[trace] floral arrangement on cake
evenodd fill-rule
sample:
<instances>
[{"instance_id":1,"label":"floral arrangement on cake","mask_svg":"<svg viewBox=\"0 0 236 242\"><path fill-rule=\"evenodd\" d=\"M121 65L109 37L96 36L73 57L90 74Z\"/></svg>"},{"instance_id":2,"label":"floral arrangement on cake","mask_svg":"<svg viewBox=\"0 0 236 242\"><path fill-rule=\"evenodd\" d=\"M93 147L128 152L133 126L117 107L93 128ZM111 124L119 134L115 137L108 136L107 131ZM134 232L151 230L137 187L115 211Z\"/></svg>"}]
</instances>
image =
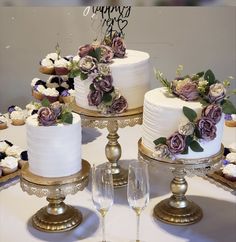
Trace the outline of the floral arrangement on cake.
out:
<instances>
[{"instance_id":1,"label":"floral arrangement on cake","mask_svg":"<svg viewBox=\"0 0 236 242\"><path fill-rule=\"evenodd\" d=\"M156 149L156 153L159 157L170 158L174 159L175 155L180 154L188 154L189 148L195 152L202 152L203 150L199 141L203 140L208 142L216 138L216 125L221 119L223 113L236 113L236 109L232 103L228 100L228 96L226 96L226 88L230 86L230 81L227 79L222 82L215 79L215 76L211 70L209 70L192 75L187 75L182 78L181 71L183 70L183 66L179 66L176 72L177 76L173 81L169 82L160 71L156 71L156 77L168 91L171 94L185 101L200 101L203 107L200 118L197 118L197 113L193 110L185 106L183 108L183 113L189 122L180 124L178 130L169 137L160 137L153 141ZM232 93L236 93L234 89Z\"/></svg>"},{"instance_id":2,"label":"floral arrangement on cake","mask_svg":"<svg viewBox=\"0 0 236 242\"><path fill-rule=\"evenodd\" d=\"M81 80L85 80L89 78L91 80L90 91L87 96L89 105L92 106L96 106L102 113L109 114L116 114L124 112L127 108L128 104L126 100L122 95L118 89L113 86L113 80L110 69L109 65L112 61L113 58L123 58L126 52L126 48L124 43L123 38L114 33L111 37L105 37L100 43L95 41L94 43L85 45L80 47L79 49L77 58L73 58L71 65L70 77L74 77L79 76Z\"/></svg>"},{"instance_id":3,"label":"floral arrangement on cake","mask_svg":"<svg viewBox=\"0 0 236 242\"><path fill-rule=\"evenodd\" d=\"M51 126L61 124L72 124L73 122L73 116L71 111L68 106L68 105L63 104L58 101L51 103L46 99L45 99L39 104L38 105L38 111L33 114L39 126Z\"/></svg>"}]
</instances>

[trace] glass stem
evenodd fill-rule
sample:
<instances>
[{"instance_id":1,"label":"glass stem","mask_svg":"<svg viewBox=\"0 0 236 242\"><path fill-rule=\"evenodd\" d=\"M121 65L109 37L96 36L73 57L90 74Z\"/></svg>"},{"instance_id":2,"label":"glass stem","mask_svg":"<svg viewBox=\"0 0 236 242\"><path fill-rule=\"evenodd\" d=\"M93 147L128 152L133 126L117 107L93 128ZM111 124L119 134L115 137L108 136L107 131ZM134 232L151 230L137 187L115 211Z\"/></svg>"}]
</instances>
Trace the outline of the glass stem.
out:
<instances>
[{"instance_id":1,"label":"glass stem","mask_svg":"<svg viewBox=\"0 0 236 242\"><path fill-rule=\"evenodd\" d=\"M140 224L140 213L137 213L137 225L136 238L136 242L140 242L140 238L139 240L140 234L139 230Z\"/></svg>"},{"instance_id":2,"label":"glass stem","mask_svg":"<svg viewBox=\"0 0 236 242\"><path fill-rule=\"evenodd\" d=\"M106 242L105 233L105 215L102 215L102 242Z\"/></svg>"}]
</instances>

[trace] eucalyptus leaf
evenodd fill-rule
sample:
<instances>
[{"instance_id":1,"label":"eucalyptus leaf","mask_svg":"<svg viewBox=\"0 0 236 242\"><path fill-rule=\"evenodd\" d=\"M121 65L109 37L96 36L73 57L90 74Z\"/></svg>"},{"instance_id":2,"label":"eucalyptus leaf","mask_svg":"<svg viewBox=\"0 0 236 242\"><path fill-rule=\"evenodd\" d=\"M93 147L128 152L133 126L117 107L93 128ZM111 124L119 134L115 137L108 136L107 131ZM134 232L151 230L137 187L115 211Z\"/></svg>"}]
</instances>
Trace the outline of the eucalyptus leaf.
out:
<instances>
[{"instance_id":1,"label":"eucalyptus leaf","mask_svg":"<svg viewBox=\"0 0 236 242\"><path fill-rule=\"evenodd\" d=\"M235 107L231 101L227 99L228 100L224 100L222 106L223 113L228 114L236 114L236 109Z\"/></svg>"},{"instance_id":2,"label":"eucalyptus leaf","mask_svg":"<svg viewBox=\"0 0 236 242\"><path fill-rule=\"evenodd\" d=\"M183 154L188 154L189 150L188 152L188 146L186 145L185 149L180 153Z\"/></svg>"},{"instance_id":3,"label":"eucalyptus leaf","mask_svg":"<svg viewBox=\"0 0 236 242\"><path fill-rule=\"evenodd\" d=\"M62 114L61 117L61 122L63 123L72 124L73 120L73 116L71 112L66 112Z\"/></svg>"},{"instance_id":4,"label":"eucalyptus leaf","mask_svg":"<svg viewBox=\"0 0 236 242\"><path fill-rule=\"evenodd\" d=\"M204 79L208 81L209 85L213 85L212 84L216 83L216 81L214 73L209 69L210 70L207 70L204 76Z\"/></svg>"},{"instance_id":5,"label":"eucalyptus leaf","mask_svg":"<svg viewBox=\"0 0 236 242\"><path fill-rule=\"evenodd\" d=\"M44 98L41 102L42 106L45 107L49 107L51 103L50 102L47 98Z\"/></svg>"},{"instance_id":6,"label":"eucalyptus leaf","mask_svg":"<svg viewBox=\"0 0 236 242\"><path fill-rule=\"evenodd\" d=\"M197 113L192 109L185 106L183 108L183 112L186 117L187 117L190 122L194 122L194 121L197 117Z\"/></svg>"},{"instance_id":7,"label":"eucalyptus leaf","mask_svg":"<svg viewBox=\"0 0 236 242\"><path fill-rule=\"evenodd\" d=\"M197 152L202 152L204 150L196 140L194 140L189 144L191 145L189 145L192 151Z\"/></svg>"},{"instance_id":8,"label":"eucalyptus leaf","mask_svg":"<svg viewBox=\"0 0 236 242\"><path fill-rule=\"evenodd\" d=\"M112 99L112 98L111 94L107 93L106 92L103 96L102 101L106 103L110 102Z\"/></svg>"},{"instance_id":9,"label":"eucalyptus leaf","mask_svg":"<svg viewBox=\"0 0 236 242\"><path fill-rule=\"evenodd\" d=\"M161 137L157 139L152 142L156 145L162 144L166 144L167 139L165 137Z\"/></svg>"},{"instance_id":10,"label":"eucalyptus leaf","mask_svg":"<svg viewBox=\"0 0 236 242\"><path fill-rule=\"evenodd\" d=\"M196 75L200 78L204 76L204 71L197 73Z\"/></svg>"},{"instance_id":11,"label":"eucalyptus leaf","mask_svg":"<svg viewBox=\"0 0 236 242\"><path fill-rule=\"evenodd\" d=\"M186 137L186 142L185 140L186 144L187 146L188 144L188 147L193 140L193 137L189 135L189 136Z\"/></svg>"}]
</instances>

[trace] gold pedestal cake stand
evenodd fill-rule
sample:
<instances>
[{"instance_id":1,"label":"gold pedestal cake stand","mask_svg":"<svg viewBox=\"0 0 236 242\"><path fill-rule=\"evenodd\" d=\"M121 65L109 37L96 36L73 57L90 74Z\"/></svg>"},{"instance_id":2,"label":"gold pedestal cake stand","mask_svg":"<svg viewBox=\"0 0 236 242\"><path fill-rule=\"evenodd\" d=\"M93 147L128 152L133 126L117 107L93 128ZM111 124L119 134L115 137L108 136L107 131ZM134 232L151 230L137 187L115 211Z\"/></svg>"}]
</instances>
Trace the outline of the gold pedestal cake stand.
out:
<instances>
[{"instance_id":1,"label":"gold pedestal cake stand","mask_svg":"<svg viewBox=\"0 0 236 242\"><path fill-rule=\"evenodd\" d=\"M113 183L114 187L122 187L127 185L128 175L128 171L120 167L118 163L122 152L121 147L118 141L119 136L117 132L119 128L123 128L128 126L132 127L137 124L142 124L142 119L143 107L138 108L129 110L123 113L115 115L107 115L99 113L95 111L88 110L80 107L73 103L71 106L74 112L80 114L82 121L82 127L98 128L102 129L107 127L108 133L108 142L105 147L105 152L107 159L111 162L113 178Z\"/></svg>"},{"instance_id":2,"label":"gold pedestal cake stand","mask_svg":"<svg viewBox=\"0 0 236 242\"><path fill-rule=\"evenodd\" d=\"M69 205L67 205L63 202L67 194L74 194L79 191L83 190L88 183L88 179L90 170L90 164L86 161L82 159L82 167L81 171L73 175L65 177L53 178L48 178L42 177L35 175L29 171L29 165L28 163L23 166L21 176L21 186L22 190L26 192L30 195L35 195L39 197L46 196L49 203L46 207L41 208L32 218L32 223L35 228L41 231L48 232L62 232L70 230L74 228L79 225L82 221L82 215L80 211Z\"/></svg>"},{"instance_id":3,"label":"gold pedestal cake stand","mask_svg":"<svg viewBox=\"0 0 236 242\"><path fill-rule=\"evenodd\" d=\"M220 151L214 156L205 158L188 160L187 159L177 160L159 159L161 158L155 157L154 153L142 145L141 138L138 143L139 153L139 159L148 163L155 166L158 164L162 164L172 169L174 177L170 184L172 195L170 198L163 200L154 207L154 217L159 220L166 223L174 225L186 225L193 224L197 222L202 219L203 214L202 210L198 205L191 201L186 198L185 194L187 190L188 185L185 179L185 174L192 175L205 175L211 169L216 168L223 155L224 147L222 146Z\"/></svg>"}]
</instances>

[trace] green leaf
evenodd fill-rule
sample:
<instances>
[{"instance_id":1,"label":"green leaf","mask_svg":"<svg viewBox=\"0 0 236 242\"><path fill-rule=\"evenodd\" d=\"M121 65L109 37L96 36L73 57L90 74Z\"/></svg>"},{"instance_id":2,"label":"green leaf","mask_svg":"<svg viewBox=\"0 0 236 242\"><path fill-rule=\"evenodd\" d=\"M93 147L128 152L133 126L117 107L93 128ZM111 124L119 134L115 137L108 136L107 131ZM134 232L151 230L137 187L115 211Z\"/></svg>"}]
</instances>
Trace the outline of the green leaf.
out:
<instances>
[{"instance_id":1,"label":"green leaf","mask_svg":"<svg viewBox=\"0 0 236 242\"><path fill-rule=\"evenodd\" d=\"M183 154L188 154L188 146L186 144L185 149L180 153Z\"/></svg>"},{"instance_id":2,"label":"green leaf","mask_svg":"<svg viewBox=\"0 0 236 242\"><path fill-rule=\"evenodd\" d=\"M62 114L61 117L61 122L63 123L72 124L73 120L73 116L71 112L66 112Z\"/></svg>"},{"instance_id":3,"label":"green leaf","mask_svg":"<svg viewBox=\"0 0 236 242\"><path fill-rule=\"evenodd\" d=\"M194 122L194 121L197 117L197 113L193 110L192 109L185 106L183 108L183 112L186 117L187 117L190 122Z\"/></svg>"},{"instance_id":4,"label":"green leaf","mask_svg":"<svg viewBox=\"0 0 236 242\"><path fill-rule=\"evenodd\" d=\"M86 74L82 72L80 72L80 76L81 80L86 80L88 78L88 74Z\"/></svg>"},{"instance_id":5,"label":"green leaf","mask_svg":"<svg viewBox=\"0 0 236 242\"><path fill-rule=\"evenodd\" d=\"M96 90L93 83L91 83L89 88L90 88L91 91L95 91Z\"/></svg>"},{"instance_id":6,"label":"green leaf","mask_svg":"<svg viewBox=\"0 0 236 242\"><path fill-rule=\"evenodd\" d=\"M189 135L189 136L186 137L186 141L185 141L187 146L189 146L192 141L193 141L193 137Z\"/></svg>"},{"instance_id":7,"label":"green leaf","mask_svg":"<svg viewBox=\"0 0 236 242\"><path fill-rule=\"evenodd\" d=\"M102 101L106 103L110 102L112 99L112 98L111 94L107 93L106 92L103 96Z\"/></svg>"},{"instance_id":8,"label":"green leaf","mask_svg":"<svg viewBox=\"0 0 236 242\"><path fill-rule=\"evenodd\" d=\"M208 81L209 85L211 85L215 83L216 83L215 77L214 73L210 70L207 70L204 76L204 79Z\"/></svg>"},{"instance_id":9,"label":"green leaf","mask_svg":"<svg viewBox=\"0 0 236 242\"><path fill-rule=\"evenodd\" d=\"M202 152L204 150L196 140L194 140L189 144L191 145L189 145L192 150L192 151L197 152Z\"/></svg>"},{"instance_id":10,"label":"green leaf","mask_svg":"<svg viewBox=\"0 0 236 242\"><path fill-rule=\"evenodd\" d=\"M196 138L200 139L201 137L201 135L197 127L196 127L194 131L194 133L196 137Z\"/></svg>"},{"instance_id":11,"label":"green leaf","mask_svg":"<svg viewBox=\"0 0 236 242\"><path fill-rule=\"evenodd\" d=\"M97 59L98 63L100 61L101 55L101 48L97 48L92 50L87 54Z\"/></svg>"},{"instance_id":12,"label":"green leaf","mask_svg":"<svg viewBox=\"0 0 236 242\"><path fill-rule=\"evenodd\" d=\"M204 71L197 73L196 75L200 78L204 76Z\"/></svg>"},{"instance_id":13,"label":"green leaf","mask_svg":"<svg viewBox=\"0 0 236 242\"><path fill-rule=\"evenodd\" d=\"M223 113L228 114L236 114L236 109L232 102L227 99L228 100L224 100L222 106Z\"/></svg>"},{"instance_id":14,"label":"green leaf","mask_svg":"<svg viewBox=\"0 0 236 242\"><path fill-rule=\"evenodd\" d=\"M51 103L50 102L47 98L44 98L41 102L42 106L45 107L49 107Z\"/></svg>"},{"instance_id":15,"label":"green leaf","mask_svg":"<svg viewBox=\"0 0 236 242\"><path fill-rule=\"evenodd\" d=\"M157 139L152 142L156 145L161 144L166 144L167 139L165 137L161 137Z\"/></svg>"},{"instance_id":16,"label":"green leaf","mask_svg":"<svg viewBox=\"0 0 236 242\"><path fill-rule=\"evenodd\" d=\"M208 101L202 98L201 100L200 98L200 104L201 102L202 106L206 106L209 105L209 102L206 102Z\"/></svg>"},{"instance_id":17,"label":"green leaf","mask_svg":"<svg viewBox=\"0 0 236 242\"><path fill-rule=\"evenodd\" d=\"M71 70L69 74L69 77L72 78L73 78L80 75L80 73L81 73L79 69L74 69L76 70Z\"/></svg>"}]
</instances>

